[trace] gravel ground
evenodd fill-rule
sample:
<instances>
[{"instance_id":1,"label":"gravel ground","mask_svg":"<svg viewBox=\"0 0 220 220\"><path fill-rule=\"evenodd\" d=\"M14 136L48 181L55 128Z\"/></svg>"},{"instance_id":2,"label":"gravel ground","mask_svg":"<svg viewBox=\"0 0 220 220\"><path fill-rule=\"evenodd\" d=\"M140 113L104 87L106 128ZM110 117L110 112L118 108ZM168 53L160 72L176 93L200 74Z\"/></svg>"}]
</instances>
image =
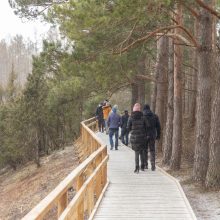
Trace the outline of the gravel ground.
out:
<instances>
[{"instance_id":1,"label":"gravel ground","mask_svg":"<svg viewBox=\"0 0 220 220\"><path fill-rule=\"evenodd\" d=\"M212 191L207 191L204 187L199 184L195 184L191 179L192 171L192 164L190 164L186 161L183 160L181 170L179 171L173 171L171 172L165 168L164 169L173 176L179 180L182 187L195 213L198 220L220 220L220 190ZM161 166L160 162L160 156L158 159L158 165Z\"/></svg>"}]
</instances>

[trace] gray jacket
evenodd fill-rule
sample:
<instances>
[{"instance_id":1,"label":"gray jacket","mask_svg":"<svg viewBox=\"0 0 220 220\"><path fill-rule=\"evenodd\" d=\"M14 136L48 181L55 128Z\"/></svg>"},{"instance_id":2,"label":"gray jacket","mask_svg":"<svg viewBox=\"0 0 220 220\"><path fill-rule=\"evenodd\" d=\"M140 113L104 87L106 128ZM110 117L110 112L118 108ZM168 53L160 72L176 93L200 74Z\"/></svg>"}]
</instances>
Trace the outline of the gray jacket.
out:
<instances>
[{"instance_id":1,"label":"gray jacket","mask_svg":"<svg viewBox=\"0 0 220 220\"><path fill-rule=\"evenodd\" d=\"M109 115L107 122L108 125L111 130L111 128L115 129L118 129L120 126L121 122L121 118L117 113L113 112Z\"/></svg>"}]
</instances>

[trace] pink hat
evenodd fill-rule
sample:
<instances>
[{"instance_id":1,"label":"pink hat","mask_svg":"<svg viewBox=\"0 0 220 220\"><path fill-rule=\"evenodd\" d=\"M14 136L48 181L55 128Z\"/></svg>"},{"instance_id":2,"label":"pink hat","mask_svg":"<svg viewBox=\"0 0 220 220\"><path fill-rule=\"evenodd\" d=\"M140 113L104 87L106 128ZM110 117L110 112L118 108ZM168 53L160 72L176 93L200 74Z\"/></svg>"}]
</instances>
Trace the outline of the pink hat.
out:
<instances>
[{"instance_id":1,"label":"pink hat","mask_svg":"<svg viewBox=\"0 0 220 220\"><path fill-rule=\"evenodd\" d=\"M139 103L136 103L133 108L133 111L141 111L141 107Z\"/></svg>"}]
</instances>

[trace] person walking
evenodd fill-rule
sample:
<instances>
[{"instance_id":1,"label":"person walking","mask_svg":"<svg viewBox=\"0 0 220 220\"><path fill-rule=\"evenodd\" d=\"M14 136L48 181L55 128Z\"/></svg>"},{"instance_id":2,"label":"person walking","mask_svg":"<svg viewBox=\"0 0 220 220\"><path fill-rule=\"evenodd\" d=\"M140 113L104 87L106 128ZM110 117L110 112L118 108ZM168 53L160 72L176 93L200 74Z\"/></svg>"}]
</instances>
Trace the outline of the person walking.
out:
<instances>
[{"instance_id":1,"label":"person walking","mask_svg":"<svg viewBox=\"0 0 220 220\"><path fill-rule=\"evenodd\" d=\"M98 120L98 124L99 132L104 132L104 118L102 106L104 104L100 103L97 108L96 111L96 119Z\"/></svg>"},{"instance_id":2,"label":"person walking","mask_svg":"<svg viewBox=\"0 0 220 220\"><path fill-rule=\"evenodd\" d=\"M127 109L126 111L125 109L124 114L121 118L121 139L122 143L126 145L127 147L128 145L128 137L129 133L127 128L128 118L129 120L129 115Z\"/></svg>"},{"instance_id":3,"label":"person walking","mask_svg":"<svg viewBox=\"0 0 220 220\"><path fill-rule=\"evenodd\" d=\"M109 103L110 102L105 101L103 107L102 106L103 110L103 115L104 119L105 127L106 134L108 134L108 126L107 122L109 115L109 114L111 111L111 107Z\"/></svg>"},{"instance_id":4,"label":"person walking","mask_svg":"<svg viewBox=\"0 0 220 220\"><path fill-rule=\"evenodd\" d=\"M118 136L119 130L121 119L121 117L117 114L117 110L114 106L112 109L112 112L109 116L107 122L107 124L109 128L109 137L111 148L109 149L113 150L114 146L115 146L115 150L118 150ZM115 136L115 144L114 144L113 140L113 136Z\"/></svg>"},{"instance_id":5,"label":"person walking","mask_svg":"<svg viewBox=\"0 0 220 220\"><path fill-rule=\"evenodd\" d=\"M150 109L150 106L147 104L145 104L143 110L143 114L146 126L146 133L147 139L146 146L144 154L145 166L146 169L148 169L148 149L150 150L150 154L151 170L154 171L155 171L156 168L155 163L156 156L155 153L155 140L159 140L160 138L161 128L159 119L157 115L153 113Z\"/></svg>"},{"instance_id":6,"label":"person walking","mask_svg":"<svg viewBox=\"0 0 220 220\"><path fill-rule=\"evenodd\" d=\"M134 172L137 173L139 173L139 157L141 161L141 170L144 171L144 156L143 152L145 147L146 147L146 127L145 122L143 118L143 114L141 111L141 107L139 103L136 103L133 108L133 112L132 112L130 117L128 121L128 127L127 125L128 130L130 133L130 140L132 147L132 148L135 152L135 168Z\"/></svg>"}]
</instances>

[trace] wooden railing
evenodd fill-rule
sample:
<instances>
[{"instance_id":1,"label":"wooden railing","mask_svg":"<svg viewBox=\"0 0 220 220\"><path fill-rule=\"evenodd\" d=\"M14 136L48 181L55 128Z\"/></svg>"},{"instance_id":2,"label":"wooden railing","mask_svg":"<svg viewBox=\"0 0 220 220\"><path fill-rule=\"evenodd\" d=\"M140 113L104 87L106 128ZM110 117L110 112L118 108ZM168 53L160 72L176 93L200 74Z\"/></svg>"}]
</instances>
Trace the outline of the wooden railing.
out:
<instances>
[{"instance_id":1,"label":"wooden railing","mask_svg":"<svg viewBox=\"0 0 220 220\"><path fill-rule=\"evenodd\" d=\"M84 148L80 149L85 159L85 160L80 163L78 167L69 174L57 187L34 208L23 218L23 220L42 219L54 219L65 220L63 219L79 220L92 219L99 203L108 184L107 177L107 164L108 158L106 145L102 144L100 140L96 136L94 132L97 130L97 124L95 118L94 118L81 122L81 140L83 143ZM70 189L74 189L74 196L73 194Z\"/></svg>"}]
</instances>

